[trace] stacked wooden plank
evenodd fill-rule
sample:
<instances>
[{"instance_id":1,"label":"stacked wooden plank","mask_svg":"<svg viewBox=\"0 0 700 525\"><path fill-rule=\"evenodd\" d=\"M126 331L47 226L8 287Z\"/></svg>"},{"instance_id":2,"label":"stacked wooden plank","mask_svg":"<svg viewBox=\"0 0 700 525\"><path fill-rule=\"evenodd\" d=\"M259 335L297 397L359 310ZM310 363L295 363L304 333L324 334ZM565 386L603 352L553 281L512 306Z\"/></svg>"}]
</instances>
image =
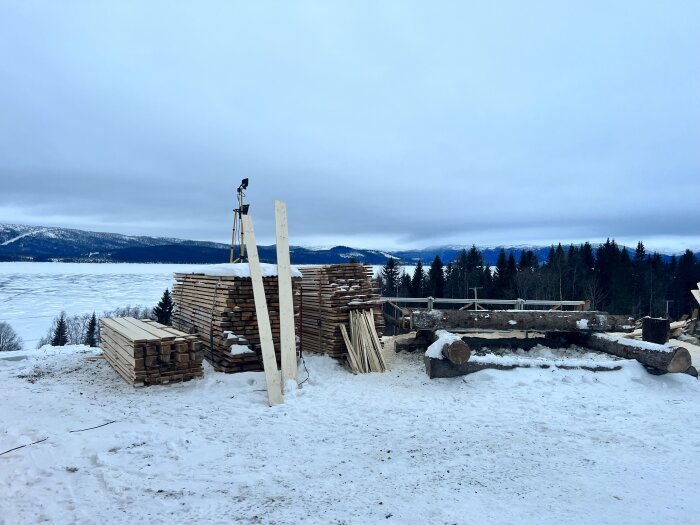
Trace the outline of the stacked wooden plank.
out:
<instances>
[{"instance_id":1,"label":"stacked wooden plank","mask_svg":"<svg viewBox=\"0 0 700 525\"><path fill-rule=\"evenodd\" d=\"M189 380L203 375L201 343L198 338L153 321L138 320L130 316L120 318L101 318L100 324L101 345L106 361L128 382L136 386L164 384Z\"/></svg>"},{"instance_id":2,"label":"stacked wooden plank","mask_svg":"<svg viewBox=\"0 0 700 525\"><path fill-rule=\"evenodd\" d=\"M210 270L192 273L176 273L173 294L174 304L173 325L181 330L198 335L203 344L204 356L216 370L224 372L258 371L263 370L261 349L252 284L246 270L239 275L227 275L217 271L217 265ZM276 355L279 363L280 357L280 314L278 280L276 276L264 275L263 281ZM295 319L298 323L298 288L301 280L300 276L291 278L295 307ZM241 265L226 265L234 269L248 264Z\"/></svg>"},{"instance_id":3,"label":"stacked wooden plank","mask_svg":"<svg viewBox=\"0 0 700 525\"><path fill-rule=\"evenodd\" d=\"M347 357L348 363L353 373L385 372L386 364L382 355L382 347L374 323L374 316L372 310L350 310L349 316L350 320L350 336L348 336L345 326L340 324L340 329L348 352Z\"/></svg>"},{"instance_id":4,"label":"stacked wooden plank","mask_svg":"<svg viewBox=\"0 0 700 525\"><path fill-rule=\"evenodd\" d=\"M340 327L349 325L349 314L351 310L372 310L376 329L380 334L384 324L381 308L380 294L376 282L372 279L372 266L357 264L337 264L329 265L298 267L302 274L301 337L302 350L330 355L338 358L347 356L347 350Z\"/></svg>"}]
</instances>

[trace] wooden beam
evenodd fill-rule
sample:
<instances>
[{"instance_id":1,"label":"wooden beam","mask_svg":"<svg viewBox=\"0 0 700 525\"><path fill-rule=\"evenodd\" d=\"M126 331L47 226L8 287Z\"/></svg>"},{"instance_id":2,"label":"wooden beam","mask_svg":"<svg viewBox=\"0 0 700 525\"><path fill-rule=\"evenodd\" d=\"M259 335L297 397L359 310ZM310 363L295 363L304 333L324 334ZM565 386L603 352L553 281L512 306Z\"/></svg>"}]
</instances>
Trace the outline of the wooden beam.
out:
<instances>
[{"instance_id":1,"label":"wooden beam","mask_svg":"<svg viewBox=\"0 0 700 525\"><path fill-rule=\"evenodd\" d=\"M253 292L261 347L268 394L268 401L271 406L283 403L283 399L279 374L276 361L273 339L259 259L255 238L252 220L249 215L243 215L242 223L246 247L248 251L249 266L253 288Z\"/></svg>"},{"instance_id":2,"label":"wooden beam","mask_svg":"<svg viewBox=\"0 0 700 525\"><path fill-rule=\"evenodd\" d=\"M282 385L284 389L288 380L297 382L298 376L296 348L296 337L294 325L294 310L292 288L286 205L283 201L275 201L276 246L280 312L280 344L282 379Z\"/></svg>"}]
</instances>

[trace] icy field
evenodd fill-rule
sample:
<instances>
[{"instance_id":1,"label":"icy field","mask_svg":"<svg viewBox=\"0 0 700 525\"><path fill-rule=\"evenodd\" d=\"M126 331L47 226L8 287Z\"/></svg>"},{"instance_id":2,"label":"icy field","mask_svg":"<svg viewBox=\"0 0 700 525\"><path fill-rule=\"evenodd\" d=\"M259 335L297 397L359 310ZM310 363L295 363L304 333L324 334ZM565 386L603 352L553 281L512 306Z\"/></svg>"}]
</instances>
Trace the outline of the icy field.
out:
<instances>
[{"instance_id":1,"label":"icy field","mask_svg":"<svg viewBox=\"0 0 700 525\"><path fill-rule=\"evenodd\" d=\"M109 311L122 306L155 306L166 288L172 288L174 272L188 271L203 265L151 264L139 264L41 263L8 262L0 264L0 321L8 321L23 340L25 348L35 348L40 338L46 334L54 317L64 310L70 315ZM375 275L380 270L381 266L374 266Z\"/></svg>"},{"instance_id":2,"label":"icy field","mask_svg":"<svg viewBox=\"0 0 700 525\"><path fill-rule=\"evenodd\" d=\"M166 288L172 288L174 271L185 271L201 265L145 264L33 263L10 262L0 264L0 320L8 322L22 338L26 348L34 348L39 340L50 329L53 318L64 310L70 315L106 311L128 305L134 306L138 305L155 306Z\"/></svg>"},{"instance_id":3,"label":"icy field","mask_svg":"<svg viewBox=\"0 0 700 525\"><path fill-rule=\"evenodd\" d=\"M0 361L0 451L45 438L44 442L1 455L0 524L66 523L93 524L130 523L267 523L286 524L395 523L400 524L533 523L688 524L700 522L700 382L687 375L650 376L635 362L626 362L619 372L594 373L576 370L531 369L484 371L462 378L429 381L425 375L420 354L391 356L389 373L352 376L327 357L306 356L310 379L283 405L268 409L262 373L224 375L206 368L203 380L133 390L102 360L84 359L98 351L76 346L5 355ZM114 420L113 424L81 432L71 432Z\"/></svg>"}]
</instances>

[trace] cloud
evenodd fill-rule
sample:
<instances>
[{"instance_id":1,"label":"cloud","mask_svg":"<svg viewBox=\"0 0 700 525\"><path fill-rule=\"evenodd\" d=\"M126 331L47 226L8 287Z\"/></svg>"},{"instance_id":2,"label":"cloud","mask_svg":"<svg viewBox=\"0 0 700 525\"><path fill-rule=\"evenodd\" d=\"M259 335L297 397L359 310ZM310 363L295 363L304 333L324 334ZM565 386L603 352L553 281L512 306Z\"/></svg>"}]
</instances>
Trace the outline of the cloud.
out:
<instances>
[{"instance_id":1,"label":"cloud","mask_svg":"<svg viewBox=\"0 0 700 525\"><path fill-rule=\"evenodd\" d=\"M237 185L242 177L250 177L249 198L260 242L272 242L273 199L287 200L292 241L298 244L343 244L390 248L430 245L438 242L491 244L615 237L680 239L700 246L697 197L691 188L700 171L697 145L700 141L700 70L694 53L700 42L694 23L700 13L697 2L676 2L661 8L650 2L615 3L603 12L588 4L562 3L482 5L381 3L257 5L118 2L56 5L30 2L0 7L0 221L62 225L123 232L227 241Z\"/></svg>"}]
</instances>

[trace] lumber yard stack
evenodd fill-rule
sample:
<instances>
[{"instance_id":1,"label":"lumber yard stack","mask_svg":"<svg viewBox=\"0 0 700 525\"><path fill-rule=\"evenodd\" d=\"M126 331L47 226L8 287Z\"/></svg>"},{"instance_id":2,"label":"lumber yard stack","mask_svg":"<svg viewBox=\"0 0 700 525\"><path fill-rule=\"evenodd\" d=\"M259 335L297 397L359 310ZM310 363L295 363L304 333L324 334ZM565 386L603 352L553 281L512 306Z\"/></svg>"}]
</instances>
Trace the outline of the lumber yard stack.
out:
<instances>
[{"instance_id":1,"label":"lumber yard stack","mask_svg":"<svg viewBox=\"0 0 700 525\"><path fill-rule=\"evenodd\" d=\"M191 273L176 273L172 296L175 304L173 316L173 326L185 332L196 334L202 342L204 356L216 370L229 373L245 371L263 371L262 354L252 284L247 263L208 265ZM263 282L277 359L280 363L280 317L279 292L276 265L262 263ZM292 290L294 299L295 325L298 332L299 287L302 276L296 269L292 269Z\"/></svg>"},{"instance_id":2,"label":"lumber yard stack","mask_svg":"<svg viewBox=\"0 0 700 525\"><path fill-rule=\"evenodd\" d=\"M186 381L203 375L201 343L198 338L153 321L140 320L130 317L100 319L101 345L106 360L126 381L135 386L144 386Z\"/></svg>"},{"instance_id":3,"label":"lumber yard stack","mask_svg":"<svg viewBox=\"0 0 700 525\"><path fill-rule=\"evenodd\" d=\"M302 351L326 354L338 358L347 358L347 349L340 326L350 327L350 310L366 310L372 312L377 333L381 334L385 321L381 313L381 302L379 290L373 278L371 266L359 264L334 264L330 265L308 266L299 268L303 276L302 286L301 337Z\"/></svg>"}]
</instances>

